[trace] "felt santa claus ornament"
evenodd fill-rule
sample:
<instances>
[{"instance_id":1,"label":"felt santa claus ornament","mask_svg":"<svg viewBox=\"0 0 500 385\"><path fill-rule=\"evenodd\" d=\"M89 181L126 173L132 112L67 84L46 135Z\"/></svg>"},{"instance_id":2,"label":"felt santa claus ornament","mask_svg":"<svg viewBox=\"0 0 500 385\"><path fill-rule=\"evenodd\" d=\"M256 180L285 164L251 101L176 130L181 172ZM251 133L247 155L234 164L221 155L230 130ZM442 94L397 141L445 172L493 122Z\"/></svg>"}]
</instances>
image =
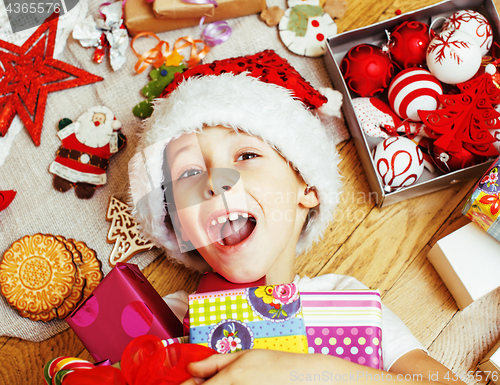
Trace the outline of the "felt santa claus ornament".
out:
<instances>
[{"instance_id":1,"label":"felt santa claus ornament","mask_svg":"<svg viewBox=\"0 0 500 385\"><path fill-rule=\"evenodd\" d=\"M322 235L338 203L341 184L338 166L340 159L329 131L335 124L342 124L341 112L342 94L329 88L315 89L284 59L270 49L253 55L216 61L194 67L176 76L172 82L155 102L153 115L143 123L143 129L136 153L129 163L132 214L145 238L167 251L167 255L191 268L201 271L209 271L210 267L195 250L181 253L175 233L165 222L167 211L164 198L167 193L163 170L165 150L169 142L187 133L201 133L206 126L223 126L260 138L272 147L298 171L309 188L316 191L320 204L310 211L296 248L297 255L309 249Z\"/></svg>"},{"instance_id":2,"label":"felt santa claus ornament","mask_svg":"<svg viewBox=\"0 0 500 385\"><path fill-rule=\"evenodd\" d=\"M74 122L66 118L61 120L58 126L59 130L58 135L62 143L56 154L56 158L49 167L49 171L54 174L53 183L54 188L61 192L65 192L74 187L77 198L88 199L92 197L97 187L106 184L106 172L110 157L123 148L126 143L126 138L120 131L122 124L108 107L101 106L91 107Z\"/></svg>"}]
</instances>

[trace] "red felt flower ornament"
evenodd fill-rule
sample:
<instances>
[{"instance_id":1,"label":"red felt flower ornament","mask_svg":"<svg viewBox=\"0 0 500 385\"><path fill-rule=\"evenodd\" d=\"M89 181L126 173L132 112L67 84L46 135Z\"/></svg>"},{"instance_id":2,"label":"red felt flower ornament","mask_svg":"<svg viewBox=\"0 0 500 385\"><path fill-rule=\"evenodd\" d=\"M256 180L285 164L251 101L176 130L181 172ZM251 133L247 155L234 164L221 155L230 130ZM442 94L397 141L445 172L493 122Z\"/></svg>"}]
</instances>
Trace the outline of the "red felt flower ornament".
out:
<instances>
[{"instance_id":1,"label":"red felt flower ornament","mask_svg":"<svg viewBox=\"0 0 500 385\"><path fill-rule=\"evenodd\" d=\"M0 136L5 136L17 112L27 129L36 146L40 146L40 139L48 93L84 85L103 80L104 79L64 62L54 59L53 55L59 15L54 13L35 31L21 47L0 39Z\"/></svg>"}]
</instances>

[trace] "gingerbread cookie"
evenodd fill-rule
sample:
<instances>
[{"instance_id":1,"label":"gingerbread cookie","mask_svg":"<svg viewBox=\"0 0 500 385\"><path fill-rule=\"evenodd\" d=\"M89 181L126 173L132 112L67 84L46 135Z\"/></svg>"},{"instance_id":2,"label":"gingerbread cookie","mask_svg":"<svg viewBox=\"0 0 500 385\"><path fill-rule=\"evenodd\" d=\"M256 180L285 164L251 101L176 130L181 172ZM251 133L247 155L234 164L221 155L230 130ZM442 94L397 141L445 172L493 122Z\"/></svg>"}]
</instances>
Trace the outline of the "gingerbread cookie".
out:
<instances>
[{"instance_id":1,"label":"gingerbread cookie","mask_svg":"<svg viewBox=\"0 0 500 385\"><path fill-rule=\"evenodd\" d=\"M14 242L4 254L0 266L0 287L2 295L6 298L8 303L22 313L29 313L33 314L50 313L61 305L71 293L76 280L76 267L73 261L73 255L65 246L65 244L52 235L36 234L26 236Z\"/></svg>"},{"instance_id":2,"label":"gingerbread cookie","mask_svg":"<svg viewBox=\"0 0 500 385\"><path fill-rule=\"evenodd\" d=\"M138 229L135 221L131 215L131 208L125 203L111 195L106 216L106 221L111 221L111 225L108 233L107 240L110 243L115 243L109 259L109 265L113 267L119 262L126 262L138 253L142 251L149 250L154 247L153 243L143 238Z\"/></svg>"}]
</instances>

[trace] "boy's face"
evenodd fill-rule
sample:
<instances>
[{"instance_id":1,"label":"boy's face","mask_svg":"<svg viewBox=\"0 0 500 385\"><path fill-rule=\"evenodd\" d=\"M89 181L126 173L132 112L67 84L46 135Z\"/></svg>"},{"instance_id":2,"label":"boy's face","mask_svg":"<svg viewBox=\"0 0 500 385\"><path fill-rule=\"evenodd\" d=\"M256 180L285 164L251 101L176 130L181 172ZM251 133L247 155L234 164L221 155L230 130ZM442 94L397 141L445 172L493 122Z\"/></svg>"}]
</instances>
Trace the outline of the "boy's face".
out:
<instances>
[{"instance_id":1,"label":"boy's face","mask_svg":"<svg viewBox=\"0 0 500 385\"><path fill-rule=\"evenodd\" d=\"M258 138L220 126L205 128L202 134L185 134L167 145L166 157L172 180L172 187L176 210L171 220L180 232L184 241L190 241L215 272L220 274L230 281L239 283L255 281L266 275L268 283L280 283L292 280L296 245L309 208L318 204L315 192L305 193L306 186L299 174L272 148Z\"/></svg>"}]
</instances>

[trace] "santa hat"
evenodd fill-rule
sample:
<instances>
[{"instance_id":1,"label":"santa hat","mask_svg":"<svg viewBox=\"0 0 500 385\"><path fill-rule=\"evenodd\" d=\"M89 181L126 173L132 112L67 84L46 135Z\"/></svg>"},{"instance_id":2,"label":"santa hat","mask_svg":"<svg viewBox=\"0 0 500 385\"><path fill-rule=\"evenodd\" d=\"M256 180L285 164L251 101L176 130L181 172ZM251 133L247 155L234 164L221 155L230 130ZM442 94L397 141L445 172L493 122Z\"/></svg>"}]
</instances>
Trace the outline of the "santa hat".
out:
<instances>
[{"instance_id":1,"label":"santa hat","mask_svg":"<svg viewBox=\"0 0 500 385\"><path fill-rule=\"evenodd\" d=\"M333 218L332 214L338 203L341 183L337 167L340 160L331 135L322 123L325 119L340 118L341 94L331 89L320 89L319 93L286 61L270 50L250 56L227 59L197 66L178 75L155 102L153 116L144 122L144 129L135 155L129 163L129 172L133 213L143 235L165 250L169 256L191 268L205 272L210 268L197 252L181 252L174 232L165 225L166 213L163 188L163 164L165 148L170 141L186 133L201 132L204 126L222 126L235 129L260 138L275 149L297 169L307 185L315 189L320 203L310 214L296 248L297 256L305 251L322 236L324 229Z\"/></svg>"}]
</instances>

